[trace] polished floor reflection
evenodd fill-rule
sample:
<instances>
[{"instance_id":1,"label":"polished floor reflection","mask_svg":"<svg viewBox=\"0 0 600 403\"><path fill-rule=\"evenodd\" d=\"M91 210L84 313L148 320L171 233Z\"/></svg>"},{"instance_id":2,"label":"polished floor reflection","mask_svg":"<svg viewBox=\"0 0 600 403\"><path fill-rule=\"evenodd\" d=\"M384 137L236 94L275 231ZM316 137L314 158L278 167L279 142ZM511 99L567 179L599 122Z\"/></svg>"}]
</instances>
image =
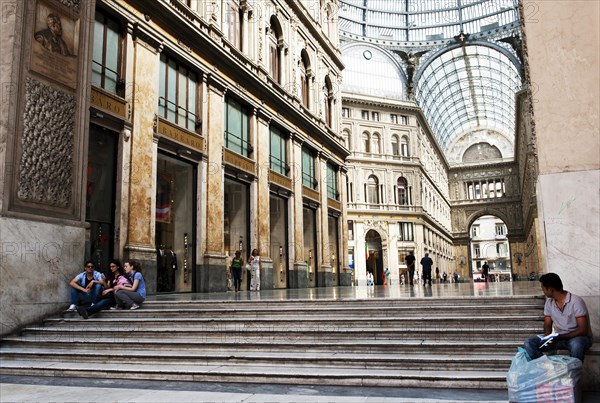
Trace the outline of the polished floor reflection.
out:
<instances>
[{"instance_id":1,"label":"polished floor reflection","mask_svg":"<svg viewBox=\"0 0 600 403\"><path fill-rule=\"evenodd\" d=\"M420 298L472 297L525 296L542 296L539 281L517 281L519 282L471 283L438 283L431 286L416 285L412 286L395 284L386 286L363 286L270 290L233 292L204 293L161 294L148 297L148 301L191 300L315 300L319 299L342 300L371 299L382 299L389 298L393 299Z\"/></svg>"}]
</instances>

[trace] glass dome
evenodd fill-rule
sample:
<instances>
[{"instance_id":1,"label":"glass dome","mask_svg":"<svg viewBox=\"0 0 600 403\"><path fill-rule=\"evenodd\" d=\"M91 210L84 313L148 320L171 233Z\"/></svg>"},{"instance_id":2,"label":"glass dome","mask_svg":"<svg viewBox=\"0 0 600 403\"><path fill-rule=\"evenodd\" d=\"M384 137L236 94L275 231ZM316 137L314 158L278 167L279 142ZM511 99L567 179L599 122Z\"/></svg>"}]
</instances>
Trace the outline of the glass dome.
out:
<instances>
[{"instance_id":1,"label":"glass dome","mask_svg":"<svg viewBox=\"0 0 600 403\"><path fill-rule=\"evenodd\" d=\"M423 69L417 79L415 97L428 120L441 148L445 150L450 142L457 137L478 129L491 129L512 137L514 136L515 112L514 99L515 93L521 89L521 80L519 70L505 54L493 48L485 46L464 46L446 52L432 59Z\"/></svg>"},{"instance_id":2,"label":"glass dome","mask_svg":"<svg viewBox=\"0 0 600 403\"><path fill-rule=\"evenodd\" d=\"M404 99L405 95L405 78L400 63L388 52L375 46L360 44L350 44L342 49L342 57L345 67L342 73L343 77L342 87L345 92L386 97L391 97L395 99Z\"/></svg>"},{"instance_id":3,"label":"glass dome","mask_svg":"<svg viewBox=\"0 0 600 403\"><path fill-rule=\"evenodd\" d=\"M453 38L461 32L468 33L475 33L492 30L518 21L518 0L413 0L409 1L377 0L340 0L340 29L344 32L359 36L386 40L408 42L427 41Z\"/></svg>"}]
</instances>

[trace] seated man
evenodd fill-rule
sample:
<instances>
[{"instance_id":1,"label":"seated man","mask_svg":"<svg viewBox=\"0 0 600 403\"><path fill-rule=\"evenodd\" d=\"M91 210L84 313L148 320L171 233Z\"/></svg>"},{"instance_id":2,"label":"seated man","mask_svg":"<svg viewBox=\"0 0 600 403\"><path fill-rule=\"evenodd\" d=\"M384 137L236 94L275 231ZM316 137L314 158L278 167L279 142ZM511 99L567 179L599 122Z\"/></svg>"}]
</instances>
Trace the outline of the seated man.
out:
<instances>
[{"instance_id":1,"label":"seated man","mask_svg":"<svg viewBox=\"0 0 600 403\"><path fill-rule=\"evenodd\" d=\"M560 277L554 273L547 273L539 278L543 293L547 298L544 309L544 336L552 334L553 330L559 335L545 346L541 347L544 342L537 335L529 337L525 342L525 348L532 360L541 357L543 352L564 349L569 350L571 356L583 361L585 352L592 344L591 328L589 324L589 316L585 302L579 297L564 290Z\"/></svg>"},{"instance_id":2,"label":"seated man","mask_svg":"<svg viewBox=\"0 0 600 403\"><path fill-rule=\"evenodd\" d=\"M104 276L99 272L94 269L95 265L92 261L87 261L85 264L85 271L77 275L71 280L70 285L72 287L71 294L71 304L68 309L68 311L75 311L80 303L91 301L92 305L96 303L98 297L101 293L104 285Z\"/></svg>"}]
</instances>

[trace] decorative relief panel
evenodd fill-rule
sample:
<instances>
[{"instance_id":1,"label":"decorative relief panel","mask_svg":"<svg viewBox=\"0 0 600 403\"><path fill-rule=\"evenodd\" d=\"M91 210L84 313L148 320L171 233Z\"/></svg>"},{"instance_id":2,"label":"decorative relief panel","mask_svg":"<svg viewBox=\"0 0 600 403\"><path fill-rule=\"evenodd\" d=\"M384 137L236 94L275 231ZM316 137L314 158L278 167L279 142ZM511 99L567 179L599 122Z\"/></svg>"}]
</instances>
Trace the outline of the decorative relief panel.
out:
<instances>
[{"instance_id":1,"label":"decorative relief panel","mask_svg":"<svg viewBox=\"0 0 600 403\"><path fill-rule=\"evenodd\" d=\"M62 4L72 9L74 12L79 13L80 8L81 0L59 0Z\"/></svg>"},{"instance_id":2,"label":"decorative relief panel","mask_svg":"<svg viewBox=\"0 0 600 403\"><path fill-rule=\"evenodd\" d=\"M27 78L25 96L24 127L21 142L22 151L17 188L17 194L20 200L45 204L58 207L66 207L71 203L72 190L73 162L72 158L74 138L74 121L76 102L74 96L47 86L34 79Z\"/></svg>"}]
</instances>

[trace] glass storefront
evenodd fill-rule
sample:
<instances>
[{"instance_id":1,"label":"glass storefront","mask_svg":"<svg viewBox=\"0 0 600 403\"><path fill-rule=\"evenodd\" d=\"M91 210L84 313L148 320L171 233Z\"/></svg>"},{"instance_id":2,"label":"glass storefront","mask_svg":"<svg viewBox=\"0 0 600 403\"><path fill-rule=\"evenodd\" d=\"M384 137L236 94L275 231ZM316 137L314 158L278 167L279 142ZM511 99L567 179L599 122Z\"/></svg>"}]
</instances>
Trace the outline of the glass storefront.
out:
<instances>
[{"instance_id":1,"label":"glass storefront","mask_svg":"<svg viewBox=\"0 0 600 403\"><path fill-rule=\"evenodd\" d=\"M157 292L192 292L193 276L193 270L195 266L195 252L196 192L196 165L159 152L158 156L156 202L156 209L155 213L156 223L155 242L157 249Z\"/></svg>"},{"instance_id":2,"label":"glass storefront","mask_svg":"<svg viewBox=\"0 0 600 403\"><path fill-rule=\"evenodd\" d=\"M230 257L235 256L235 251L240 250L245 264L252 249L257 246L249 245L249 202L250 188L248 184L229 177L225 177L224 190L224 237L225 253ZM242 289L249 289L249 277L246 270L243 270L242 285Z\"/></svg>"},{"instance_id":3,"label":"glass storefront","mask_svg":"<svg viewBox=\"0 0 600 403\"><path fill-rule=\"evenodd\" d=\"M316 245L316 210L310 208L304 205L303 210L303 224L304 232L303 230L304 246L304 260L308 266L308 287L314 287L318 286L317 276L318 260Z\"/></svg>"},{"instance_id":4,"label":"glass storefront","mask_svg":"<svg viewBox=\"0 0 600 403\"><path fill-rule=\"evenodd\" d=\"M116 175L115 171L118 133L97 126L91 125L89 135L86 199L86 220L90 225L90 257L101 271L108 271L108 261L113 258L114 246L114 216Z\"/></svg>"},{"instance_id":5,"label":"glass storefront","mask_svg":"<svg viewBox=\"0 0 600 403\"><path fill-rule=\"evenodd\" d=\"M273 259L274 279L274 288L287 288L288 268L287 227L287 199L271 194L270 199L270 255Z\"/></svg>"}]
</instances>

